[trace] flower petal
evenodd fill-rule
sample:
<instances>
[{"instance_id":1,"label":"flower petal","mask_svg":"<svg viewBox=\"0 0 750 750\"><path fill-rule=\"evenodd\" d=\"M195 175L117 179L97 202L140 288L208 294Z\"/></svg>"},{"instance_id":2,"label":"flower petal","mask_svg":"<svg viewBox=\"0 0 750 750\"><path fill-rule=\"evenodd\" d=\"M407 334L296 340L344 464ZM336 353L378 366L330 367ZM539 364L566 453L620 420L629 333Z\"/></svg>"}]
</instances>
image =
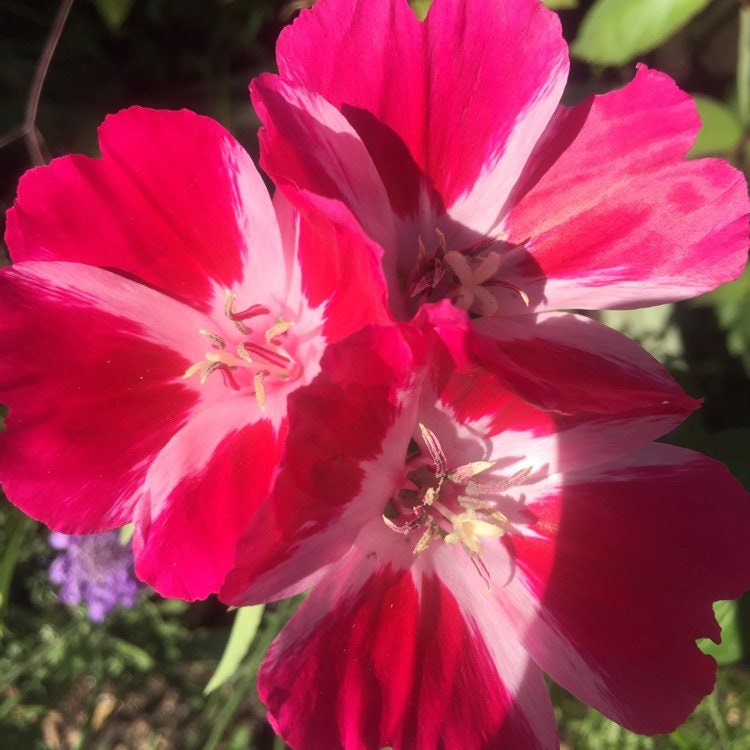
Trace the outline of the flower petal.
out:
<instances>
[{"instance_id":1,"label":"flower petal","mask_svg":"<svg viewBox=\"0 0 750 750\"><path fill-rule=\"evenodd\" d=\"M415 375L419 357L399 328L370 326L340 343L328 346L321 364L321 374L309 385L289 396L289 435L271 501L255 518L238 546L237 565L225 582L219 598L228 603L242 605L275 599L298 593L311 585L310 576L345 553L375 510L385 505L403 467L403 457L413 428Z\"/></svg>"},{"instance_id":2,"label":"flower petal","mask_svg":"<svg viewBox=\"0 0 750 750\"><path fill-rule=\"evenodd\" d=\"M368 324L392 322L387 303L386 285L381 266L382 249L366 236L358 225L338 226L318 211L312 210L302 214L294 208L283 192L279 189L273 198L285 248L293 248L292 257L298 258L289 270L290 286L302 288L307 305L313 308L325 304L324 336L328 342L337 342Z\"/></svg>"},{"instance_id":3,"label":"flower petal","mask_svg":"<svg viewBox=\"0 0 750 750\"><path fill-rule=\"evenodd\" d=\"M552 748L558 747L552 712L539 671L514 643L502 643L502 664L472 622L468 620L450 591L432 574L415 580L410 571L383 567L373 559L361 561L362 552L355 550L309 597L274 642L259 675L259 693L269 709L269 719L276 730L293 746L301 749L352 750L389 746L396 750L429 746L475 750L499 747Z\"/></svg>"},{"instance_id":4,"label":"flower petal","mask_svg":"<svg viewBox=\"0 0 750 750\"><path fill-rule=\"evenodd\" d=\"M641 66L634 80L622 89L593 99L558 114L531 160L518 191L524 192L504 222L504 229L511 242L525 243L523 249L509 252L501 270L502 278L528 291L540 285L544 289L536 309L637 307L695 296L739 275L747 260L749 205L746 185L742 174L723 161L712 159L684 162L684 157L701 126L693 102L666 76Z\"/></svg>"},{"instance_id":5,"label":"flower petal","mask_svg":"<svg viewBox=\"0 0 750 750\"><path fill-rule=\"evenodd\" d=\"M568 313L548 313L504 319L483 319L472 322L478 334L471 341L472 351L479 361L515 393L541 408L565 414L640 415L659 417L663 422L663 430L651 437L658 437L677 425L700 404L689 397L659 362L629 338L591 319Z\"/></svg>"},{"instance_id":6,"label":"flower petal","mask_svg":"<svg viewBox=\"0 0 750 750\"><path fill-rule=\"evenodd\" d=\"M202 398L191 383L180 378L190 363L190 347L183 344L207 323L200 313L149 288L103 270L70 263L28 262L4 269L0 274L0 310L4 328L0 343L0 401L10 407L0 453L0 477L8 497L30 515L65 533L85 533L112 528L130 521L135 496L153 458L186 421Z\"/></svg>"},{"instance_id":7,"label":"flower petal","mask_svg":"<svg viewBox=\"0 0 750 750\"><path fill-rule=\"evenodd\" d=\"M211 326L203 314L150 288L101 269L74 263L31 261L5 269L0 274L0 313L6 327L0 343L0 400L10 407L0 453L0 479L11 502L56 530L74 534L101 531L135 521L134 549L138 575L163 595L193 600L217 591L234 559L234 544L266 496L280 456L279 431L263 415L251 393L231 391L216 374L203 385L181 377L192 362L201 359L207 345L195 331Z\"/></svg>"},{"instance_id":8,"label":"flower petal","mask_svg":"<svg viewBox=\"0 0 750 750\"><path fill-rule=\"evenodd\" d=\"M392 247L395 241L393 216L381 180L364 145L358 135L344 117L318 93L288 82L274 75L264 74L253 80L250 87L253 104L264 125L259 134L262 167L282 189L294 188L291 196L296 206L307 205L317 209L341 225L360 224L382 247Z\"/></svg>"},{"instance_id":9,"label":"flower petal","mask_svg":"<svg viewBox=\"0 0 750 750\"><path fill-rule=\"evenodd\" d=\"M70 155L26 173L19 184L17 202L9 212L6 240L14 261L51 260L73 261L109 268L138 279L206 311L216 292L240 283L248 257L259 246L281 253L275 216L266 188L246 151L216 122L188 111L158 111L135 107L107 117L99 132L102 160Z\"/></svg>"},{"instance_id":10,"label":"flower petal","mask_svg":"<svg viewBox=\"0 0 750 750\"><path fill-rule=\"evenodd\" d=\"M525 587L528 607L538 610L525 628L520 628L523 641L538 664L559 683L589 704L632 731L649 734L671 731L682 722L714 684L716 663L697 649L696 638L719 636L712 605L715 600L737 597L750 586L750 498L723 466L701 455L666 445L653 445L622 460L596 470L573 475L529 491L528 509L538 517L531 535L513 538L519 573L519 586Z\"/></svg>"},{"instance_id":11,"label":"flower petal","mask_svg":"<svg viewBox=\"0 0 750 750\"><path fill-rule=\"evenodd\" d=\"M468 195L458 217L470 214L475 227L488 230L521 171L527 157L558 104L567 73L567 54L557 17L534 0L486 3L460 0L434 0L424 23L419 22L404 0L374 3L367 0L326 0L301 14L292 26L281 33L276 51L281 76L318 92L343 113L361 136L384 182L394 210L401 216L417 213L425 197L441 212ZM482 179L492 173L492 200L482 200L487 191ZM321 57L321 45L329 52Z\"/></svg>"},{"instance_id":12,"label":"flower petal","mask_svg":"<svg viewBox=\"0 0 750 750\"><path fill-rule=\"evenodd\" d=\"M278 434L269 420L254 421L243 403L229 400L199 414L177 434L156 459L149 469L135 515L135 530L133 541L137 574L163 596L188 600L201 599L218 591L227 573L234 566L236 542L267 496L280 454L281 443Z\"/></svg>"}]
</instances>

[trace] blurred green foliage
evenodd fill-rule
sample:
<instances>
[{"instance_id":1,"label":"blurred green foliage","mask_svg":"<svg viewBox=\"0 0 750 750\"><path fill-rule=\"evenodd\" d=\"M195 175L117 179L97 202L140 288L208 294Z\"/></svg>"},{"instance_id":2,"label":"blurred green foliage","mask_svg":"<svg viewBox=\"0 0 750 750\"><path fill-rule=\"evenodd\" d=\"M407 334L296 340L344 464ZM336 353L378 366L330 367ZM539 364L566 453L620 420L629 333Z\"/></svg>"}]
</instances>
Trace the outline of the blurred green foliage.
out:
<instances>
[{"instance_id":1,"label":"blurred green foliage","mask_svg":"<svg viewBox=\"0 0 750 750\"><path fill-rule=\"evenodd\" d=\"M591 63L602 65L621 65L655 48L667 40L709 4L710 0L597 0L588 12L581 25L579 33L571 48L573 54Z\"/></svg>"}]
</instances>

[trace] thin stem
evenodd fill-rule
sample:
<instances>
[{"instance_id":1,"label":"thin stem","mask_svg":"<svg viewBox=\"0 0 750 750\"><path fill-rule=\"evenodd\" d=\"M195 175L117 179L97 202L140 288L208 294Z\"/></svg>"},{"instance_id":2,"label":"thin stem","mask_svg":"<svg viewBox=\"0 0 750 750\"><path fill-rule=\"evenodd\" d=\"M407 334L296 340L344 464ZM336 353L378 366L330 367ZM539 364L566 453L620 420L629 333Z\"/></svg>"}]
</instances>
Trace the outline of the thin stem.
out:
<instances>
[{"instance_id":1,"label":"thin stem","mask_svg":"<svg viewBox=\"0 0 750 750\"><path fill-rule=\"evenodd\" d=\"M739 31L737 77L738 101L738 109L741 122L746 130L750 124L750 5L744 4L740 6L739 19Z\"/></svg>"},{"instance_id":2,"label":"thin stem","mask_svg":"<svg viewBox=\"0 0 750 750\"><path fill-rule=\"evenodd\" d=\"M42 138L36 126L36 121L41 94L51 61L56 49L74 0L63 0L59 7L51 30L40 57L31 86L27 103L23 128L25 141L32 163L37 166L46 163L41 148Z\"/></svg>"}]
</instances>

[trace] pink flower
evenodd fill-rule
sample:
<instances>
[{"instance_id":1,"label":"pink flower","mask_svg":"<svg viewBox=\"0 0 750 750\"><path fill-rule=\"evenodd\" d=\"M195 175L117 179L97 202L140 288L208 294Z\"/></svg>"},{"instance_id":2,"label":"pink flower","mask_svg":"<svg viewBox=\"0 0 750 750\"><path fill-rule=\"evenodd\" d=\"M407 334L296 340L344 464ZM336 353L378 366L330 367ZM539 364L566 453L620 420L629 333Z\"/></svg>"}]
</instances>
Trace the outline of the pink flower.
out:
<instances>
[{"instance_id":1,"label":"pink flower","mask_svg":"<svg viewBox=\"0 0 750 750\"><path fill-rule=\"evenodd\" d=\"M280 75L262 75L250 88L264 127L261 133L262 165L282 190L295 190L293 200L303 208L315 207L342 221L354 217L382 245L390 306L398 319L409 319L421 304L447 298L476 317L475 327L493 339L501 332L509 347L541 352L566 348L571 363L579 346L607 349L608 332L573 315L549 325L551 310L637 307L692 297L739 275L748 255L748 193L743 175L719 159L684 160L701 124L693 102L667 76L642 67L625 88L570 107L559 104L568 73L568 56L557 16L534 0L435 0L422 23L402 0L320 0L281 34L276 51ZM636 356L634 344L620 337L620 362ZM603 380L617 377L618 367L602 356ZM518 376L525 358L511 354ZM527 366L526 381L533 383L536 372ZM560 409L579 407L561 401Z\"/></svg>"},{"instance_id":2,"label":"pink flower","mask_svg":"<svg viewBox=\"0 0 750 750\"><path fill-rule=\"evenodd\" d=\"M611 422L583 414L566 416L540 410L503 388L470 354L471 329L445 303L429 313L453 325L418 315L419 328L369 328L327 349L320 376L290 397L290 438L272 501L261 510L239 546L251 562L231 572L220 595L229 603L248 603L314 588L272 646L259 676L259 690L274 728L297 750L446 747L469 750L555 748L558 744L553 714L541 672L631 730L650 734L674 729L712 688L716 663L697 649L696 638L719 636L711 602L737 596L750 585L750 498L720 463L669 445L648 445L653 428L643 416Z\"/></svg>"},{"instance_id":3,"label":"pink flower","mask_svg":"<svg viewBox=\"0 0 750 750\"><path fill-rule=\"evenodd\" d=\"M234 543L269 491L286 432L286 396L315 377L324 347L370 320L388 319L379 298L383 297L365 264L339 262L360 239L321 218L314 223L301 219L281 195L273 204L249 156L219 124L186 111L170 112L134 108L107 118L100 131L101 160L72 155L26 173L20 184L17 202L8 214L7 242L16 265L0 271L0 401L11 407L0 446L0 479L11 502L59 532L80 534L106 530L135 521L134 548L137 574L165 596L195 599L216 591L234 560Z\"/></svg>"}]
</instances>

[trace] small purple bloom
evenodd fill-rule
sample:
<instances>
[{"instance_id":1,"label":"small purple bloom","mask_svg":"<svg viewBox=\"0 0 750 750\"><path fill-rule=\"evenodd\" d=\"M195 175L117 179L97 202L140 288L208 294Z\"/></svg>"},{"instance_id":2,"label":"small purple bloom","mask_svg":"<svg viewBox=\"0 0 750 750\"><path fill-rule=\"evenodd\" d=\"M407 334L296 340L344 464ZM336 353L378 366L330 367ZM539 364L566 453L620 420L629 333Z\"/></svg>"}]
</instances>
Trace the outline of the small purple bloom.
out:
<instances>
[{"instance_id":1,"label":"small purple bloom","mask_svg":"<svg viewBox=\"0 0 750 750\"><path fill-rule=\"evenodd\" d=\"M118 603L129 608L135 604L140 585L134 575L131 545L121 545L119 530L94 534L72 536L54 532L50 534L49 540L52 547L61 551L50 566L49 577L52 582L61 585L58 598L67 605L87 603L89 617L92 621L101 622Z\"/></svg>"}]
</instances>

